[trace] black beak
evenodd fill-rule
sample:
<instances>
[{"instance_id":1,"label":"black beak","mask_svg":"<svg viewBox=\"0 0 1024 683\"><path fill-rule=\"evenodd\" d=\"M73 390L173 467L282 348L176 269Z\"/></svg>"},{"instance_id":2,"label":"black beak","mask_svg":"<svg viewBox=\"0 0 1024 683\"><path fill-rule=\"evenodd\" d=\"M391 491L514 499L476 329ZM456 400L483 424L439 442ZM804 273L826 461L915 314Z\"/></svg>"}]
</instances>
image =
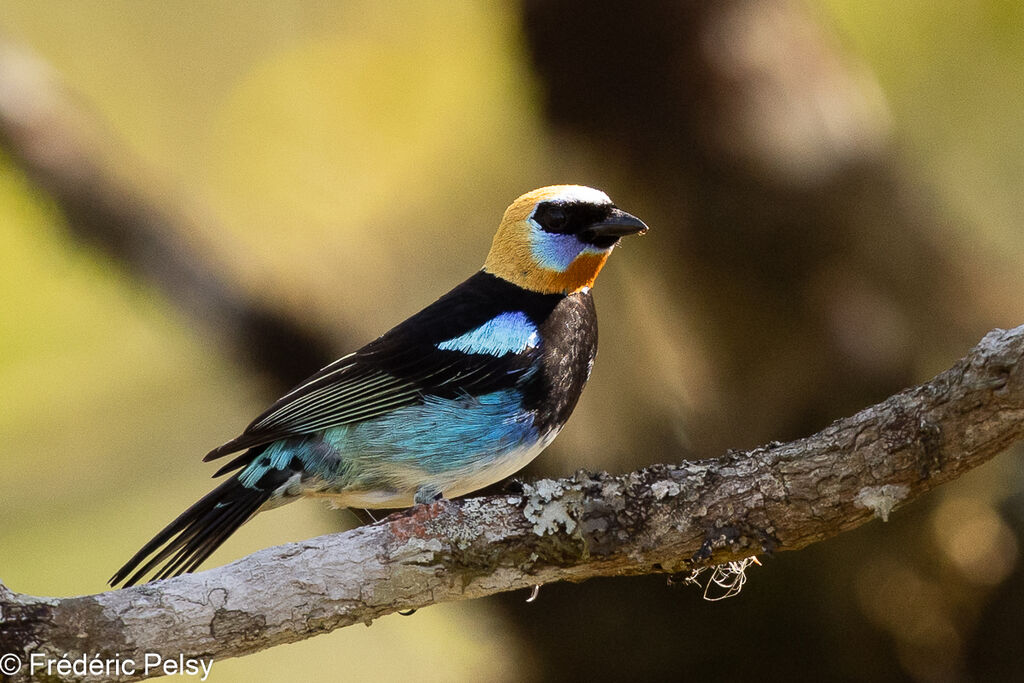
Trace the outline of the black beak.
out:
<instances>
[{"instance_id":1,"label":"black beak","mask_svg":"<svg viewBox=\"0 0 1024 683\"><path fill-rule=\"evenodd\" d=\"M607 217L600 221L589 226L583 230L579 234L582 239L598 246L611 246L619 237L635 234L643 234L650 228L638 218L617 208L613 208Z\"/></svg>"}]
</instances>

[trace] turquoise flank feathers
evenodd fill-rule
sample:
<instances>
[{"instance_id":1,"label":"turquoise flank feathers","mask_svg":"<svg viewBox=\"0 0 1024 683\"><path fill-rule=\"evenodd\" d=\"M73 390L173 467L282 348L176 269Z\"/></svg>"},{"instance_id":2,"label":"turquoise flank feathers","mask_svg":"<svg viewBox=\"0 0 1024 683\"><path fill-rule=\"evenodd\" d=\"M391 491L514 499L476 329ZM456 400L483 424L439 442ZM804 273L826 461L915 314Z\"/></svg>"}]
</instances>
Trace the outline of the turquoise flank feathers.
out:
<instances>
[{"instance_id":1,"label":"turquoise flank feathers","mask_svg":"<svg viewBox=\"0 0 1024 683\"><path fill-rule=\"evenodd\" d=\"M475 397L468 395L449 400L430 396L421 404L404 407L378 418L325 430L320 437L277 441L239 474L239 480L245 487L255 487L268 472L301 466L303 492L338 497L348 506L372 503L399 506L410 504L419 489L431 490L450 498L486 486L514 473L537 454L556 434L538 434L532 414L522 409L522 396L518 390L504 390ZM283 497L299 494L290 477L273 495L267 507L277 507Z\"/></svg>"},{"instance_id":2,"label":"turquoise flank feathers","mask_svg":"<svg viewBox=\"0 0 1024 683\"><path fill-rule=\"evenodd\" d=\"M537 346L540 341L537 328L525 313L517 311L500 314L482 325L458 337L437 344L435 348L473 354L487 354L495 356L501 356L507 353L520 353Z\"/></svg>"},{"instance_id":3,"label":"turquoise flank feathers","mask_svg":"<svg viewBox=\"0 0 1024 683\"><path fill-rule=\"evenodd\" d=\"M533 458L538 443L547 442L535 429L533 414L522 409L522 396L518 390L503 390L475 397L467 395L452 400L428 396L422 404L404 407L376 419L337 427L324 432L323 440L345 456L338 461L334 472L325 473L321 485L330 491L389 491L402 500L411 500L419 487L434 490L450 498L495 482L525 465L523 458Z\"/></svg>"}]
</instances>

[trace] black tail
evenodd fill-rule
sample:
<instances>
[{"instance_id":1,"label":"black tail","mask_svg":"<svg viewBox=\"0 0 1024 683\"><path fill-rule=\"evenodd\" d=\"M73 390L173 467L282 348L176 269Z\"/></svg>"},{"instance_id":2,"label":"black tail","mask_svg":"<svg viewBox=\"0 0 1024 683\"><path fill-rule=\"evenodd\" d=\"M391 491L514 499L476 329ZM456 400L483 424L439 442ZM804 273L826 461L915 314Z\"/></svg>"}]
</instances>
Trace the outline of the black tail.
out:
<instances>
[{"instance_id":1,"label":"black tail","mask_svg":"<svg viewBox=\"0 0 1024 683\"><path fill-rule=\"evenodd\" d=\"M109 582L113 586L124 581L125 587L134 585L161 562L168 560L155 575L154 580L174 576L194 570L221 545L269 499L273 491L244 487L236 477L232 477L191 506L168 525L116 572ZM150 559L140 566L151 555Z\"/></svg>"}]
</instances>

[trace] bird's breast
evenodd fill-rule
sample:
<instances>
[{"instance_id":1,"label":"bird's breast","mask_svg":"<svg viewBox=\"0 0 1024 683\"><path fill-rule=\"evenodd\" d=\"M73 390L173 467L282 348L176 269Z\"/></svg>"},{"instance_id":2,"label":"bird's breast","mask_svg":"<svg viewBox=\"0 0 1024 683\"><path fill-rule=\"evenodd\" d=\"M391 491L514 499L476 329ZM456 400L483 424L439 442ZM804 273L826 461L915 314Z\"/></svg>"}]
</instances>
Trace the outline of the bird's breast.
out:
<instances>
[{"instance_id":1,"label":"bird's breast","mask_svg":"<svg viewBox=\"0 0 1024 683\"><path fill-rule=\"evenodd\" d=\"M540 326L540 334L543 341L537 371L524 388L524 405L533 412L538 429L545 432L560 428L568 419L576 405L588 380L597 349L598 333L596 313L590 292L580 292L565 297L551 312Z\"/></svg>"}]
</instances>

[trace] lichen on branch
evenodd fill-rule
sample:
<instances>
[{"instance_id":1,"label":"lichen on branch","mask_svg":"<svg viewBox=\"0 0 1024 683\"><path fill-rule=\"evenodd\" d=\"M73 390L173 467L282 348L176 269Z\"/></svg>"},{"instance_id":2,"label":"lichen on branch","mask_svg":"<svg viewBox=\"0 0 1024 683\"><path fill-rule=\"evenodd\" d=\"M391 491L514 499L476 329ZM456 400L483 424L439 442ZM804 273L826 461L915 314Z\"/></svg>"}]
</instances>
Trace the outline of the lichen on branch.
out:
<instances>
[{"instance_id":1,"label":"lichen on branch","mask_svg":"<svg viewBox=\"0 0 1024 683\"><path fill-rule=\"evenodd\" d=\"M243 655L396 612L564 580L579 581L598 576L686 572L766 552L796 550L878 518L884 519L919 495L978 466L1024 436L1024 326L1009 331L994 330L951 369L803 439L730 453L717 460L651 466L623 475L580 472L568 478L523 484L517 492L420 505L359 529L265 549L223 567L121 590L64 599L23 596L0 586L0 651L28 659L34 652L60 658L100 653L141 660L145 653L212 660ZM10 680L26 680L24 671Z\"/></svg>"}]
</instances>

